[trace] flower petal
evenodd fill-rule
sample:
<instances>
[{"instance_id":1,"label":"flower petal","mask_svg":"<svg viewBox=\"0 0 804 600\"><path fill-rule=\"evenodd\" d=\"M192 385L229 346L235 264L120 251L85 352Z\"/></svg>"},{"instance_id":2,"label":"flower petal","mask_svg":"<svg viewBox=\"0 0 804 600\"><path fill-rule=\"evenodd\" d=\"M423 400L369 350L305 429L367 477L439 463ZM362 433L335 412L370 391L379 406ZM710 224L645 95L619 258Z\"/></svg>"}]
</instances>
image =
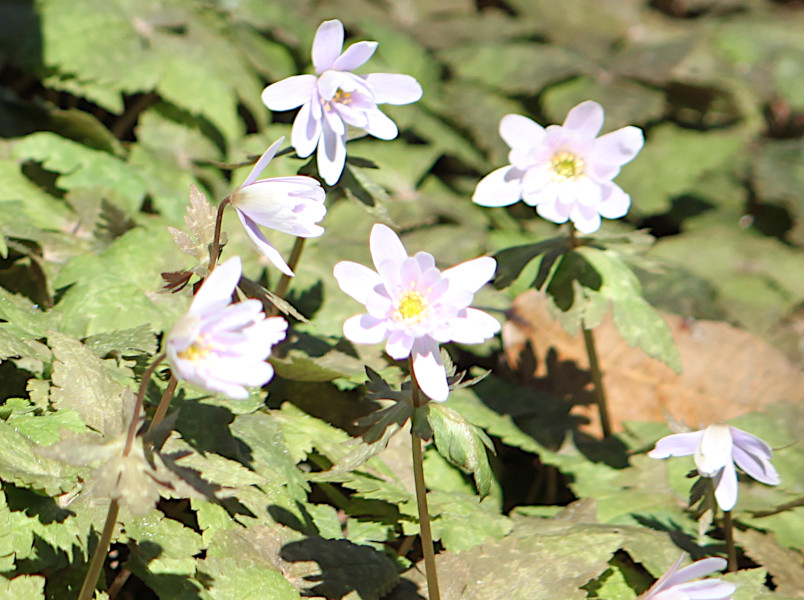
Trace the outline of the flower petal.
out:
<instances>
[{"instance_id":1,"label":"flower petal","mask_svg":"<svg viewBox=\"0 0 804 600\"><path fill-rule=\"evenodd\" d=\"M479 181L472 197L473 202L479 205L489 207L496 207L507 206L515 203L520 199L522 190L522 178L523 172L511 166L506 166L493 171Z\"/></svg>"},{"instance_id":2,"label":"flower petal","mask_svg":"<svg viewBox=\"0 0 804 600\"><path fill-rule=\"evenodd\" d=\"M266 87L261 94L261 98L264 104L272 111L281 111L290 110L300 106L309 101L314 91L316 83L316 77L310 74L292 76Z\"/></svg>"},{"instance_id":3,"label":"flower petal","mask_svg":"<svg viewBox=\"0 0 804 600\"><path fill-rule=\"evenodd\" d=\"M377 104L381 104L385 103L397 105L407 104L418 101L422 96L422 88L418 81L412 76L401 74L379 73L374 73L363 76L366 82L373 92L374 100Z\"/></svg>"},{"instance_id":4,"label":"flower petal","mask_svg":"<svg viewBox=\"0 0 804 600\"><path fill-rule=\"evenodd\" d=\"M275 155L277 150L284 140L284 137L281 137L269 147L258 160L241 186L241 188L254 182L269 163Z\"/></svg>"},{"instance_id":5,"label":"flower petal","mask_svg":"<svg viewBox=\"0 0 804 600\"><path fill-rule=\"evenodd\" d=\"M441 358L439 344L429 337L417 338L414 343L412 351L413 355L413 370L418 384L422 392L431 399L438 402L442 402L446 400L449 394L446 371Z\"/></svg>"},{"instance_id":6,"label":"flower petal","mask_svg":"<svg viewBox=\"0 0 804 600\"><path fill-rule=\"evenodd\" d=\"M240 279L242 271L240 256L234 256L218 265L206 279L194 297L188 312L191 315L201 315L219 312L225 309L231 302L231 298L235 288Z\"/></svg>"},{"instance_id":7,"label":"flower petal","mask_svg":"<svg viewBox=\"0 0 804 600\"><path fill-rule=\"evenodd\" d=\"M628 126L602 136L595 141L594 160L617 165L623 165L631 161L640 151L644 144L644 134L640 128L633 126Z\"/></svg>"},{"instance_id":8,"label":"flower petal","mask_svg":"<svg viewBox=\"0 0 804 600\"><path fill-rule=\"evenodd\" d=\"M342 51L344 36L344 30L341 21L336 19L323 22L316 31L312 47L312 60L316 73L320 74L324 71L331 68L336 59L338 58Z\"/></svg>"},{"instance_id":9,"label":"flower petal","mask_svg":"<svg viewBox=\"0 0 804 600\"><path fill-rule=\"evenodd\" d=\"M313 117L313 112L311 108L313 101L318 103L317 94L314 99L304 104L294 120L291 136L291 143L299 157L304 158L312 154L315 149L321 135L321 121Z\"/></svg>"},{"instance_id":10,"label":"flower petal","mask_svg":"<svg viewBox=\"0 0 804 600\"><path fill-rule=\"evenodd\" d=\"M379 109L376 108L372 110L366 110L364 113L368 120L364 128L367 133L379 139L388 140L394 139L398 134L398 129L395 123Z\"/></svg>"},{"instance_id":11,"label":"flower petal","mask_svg":"<svg viewBox=\"0 0 804 600\"><path fill-rule=\"evenodd\" d=\"M770 447L762 440L737 428L731 427L734 444L732 450L733 458L737 465L747 474L754 479L768 485L776 485L780 484L780 476L769 460L772 454Z\"/></svg>"},{"instance_id":12,"label":"flower petal","mask_svg":"<svg viewBox=\"0 0 804 600\"><path fill-rule=\"evenodd\" d=\"M713 482L716 487L715 492L715 498L719 507L725 511L729 511L733 509L736 503L738 495L738 483L736 471L734 464L729 457L723 468L714 478Z\"/></svg>"},{"instance_id":13,"label":"flower petal","mask_svg":"<svg viewBox=\"0 0 804 600\"><path fill-rule=\"evenodd\" d=\"M500 122L499 129L500 134L503 139L510 148L534 148L541 144L545 137L545 129L532 120L524 116L516 114L510 114L503 117Z\"/></svg>"},{"instance_id":14,"label":"flower petal","mask_svg":"<svg viewBox=\"0 0 804 600\"><path fill-rule=\"evenodd\" d=\"M360 41L352 44L335 60L330 68L343 71L351 71L362 65L372 57L378 45L377 41Z\"/></svg>"},{"instance_id":15,"label":"flower petal","mask_svg":"<svg viewBox=\"0 0 804 600\"><path fill-rule=\"evenodd\" d=\"M666 579L667 587L677 585L703 576L716 571L721 571L726 567L727 563L725 559L718 557L708 557L697 561L679 570Z\"/></svg>"},{"instance_id":16,"label":"flower petal","mask_svg":"<svg viewBox=\"0 0 804 600\"><path fill-rule=\"evenodd\" d=\"M285 261L277 249L267 240L257 224L253 221L241 211L235 210L248 236L260 252L266 256L271 263L275 266L283 273L289 276L294 276L294 274Z\"/></svg>"},{"instance_id":17,"label":"flower petal","mask_svg":"<svg viewBox=\"0 0 804 600\"><path fill-rule=\"evenodd\" d=\"M455 318L450 321L449 334L449 340L438 340L441 341L452 341L465 344L476 344L481 343L495 335L501 328L500 324L494 317L483 311L472 308L466 308L464 316Z\"/></svg>"},{"instance_id":18,"label":"flower petal","mask_svg":"<svg viewBox=\"0 0 804 600\"><path fill-rule=\"evenodd\" d=\"M630 196L623 191L619 186L611 182L602 186L602 201L597 205L597 210L601 216L610 219L615 219L626 215L630 207L631 201Z\"/></svg>"},{"instance_id":19,"label":"flower petal","mask_svg":"<svg viewBox=\"0 0 804 600\"><path fill-rule=\"evenodd\" d=\"M601 219L599 213L593 208L588 207L575 203L570 213L570 219L577 230L582 233L588 234L593 233L599 229L601 224Z\"/></svg>"},{"instance_id":20,"label":"flower petal","mask_svg":"<svg viewBox=\"0 0 804 600\"><path fill-rule=\"evenodd\" d=\"M731 463L733 470L732 455L732 438L729 426L720 423L716 423L709 426L704 430L698 447L695 452L695 463L700 474L711 478L726 465Z\"/></svg>"},{"instance_id":21,"label":"flower petal","mask_svg":"<svg viewBox=\"0 0 804 600\"><path fill-rule=\"evenodd\" d=\"M386 353L394 359L399 360L407 358L410 354L413 346L416 340L413 336L406 331L402 330L396 330L391 333L386 344Z\"/></svg>"},{"instance_id":22,"label":"flower petal","mask_svg":"<svg viewBox=\"0 0 804 600\"><path fill-rule=\"evenodd\" d=\"M385 281L398 278L398 273L392 273L393 277L386 278L383 272L384 267L386 269L390 266L398 272L399 267L408 257L407 251L396 233L388 226L381 224L375 224L372 228L370 236L370 251L375 268Z\"/></svg>"},{"instance_id":23,"label":"flower petal","mask_svg":"<svg viewBox=\"0 0 804 600\"><path fill-rule=\"evenodd\" d=\"M442 276L450 281L450 290L468 290L473 293L476 292L493 278L497 267L496 259L486 256L464 262L443 271Z\"/></svg>"},{"instance_id":24,"label":"flower petal","mask_svg":"<svg viewBox=\"0 0 804 600\"><path fill-rule=\"evenodd\" d=\"M602 127L604 119L604 112L602 106L596 102L592 101L585 101L571 109L566 117L562 127L571 131L580 137L585 138L595 138Z\"/></svg>"},{"instance_id":25,"label":"flower petal","mask_svg":"<svg viewBox=\"0 0 804 600\"><path fill-rule=\"evenodd\" d=\"M683 456L692 455L696 450L703 435L703 430L694 432L674 434L664 437L657 442L653 450L648 453L649 457L657 459L664 459L673 456Z\"/></svg>"},{"instance_id":26,"label":"flower petal","mask_svg":"<svg viewBox=\"0 0 804 600\"><path fill-rule=\"evenodd\" d=\"M341 290L362 304L366 304L369 294L374 287L381 284L382 280L376 272L361 264L349 261L340 261L334 267L333 274Z\"/></svg>"},{"instance_id":27,"label":"flower petal","mask_svg":"<svg viewBox=\"0 0 804 600\"><path fill-rule=\"evenodd\" d=\"M343 136L339 135L332 130L329 126L325 125L322 129L322 135L318 142L317 161L317 166L320 176L327 184L331 186L336 184L340 178L345 165L346 153L346 148Z\"/></svg>"},{"instance_id":28,"label":"flower petal","mask_svg":"<svg viewBox=\"0 0 804 600\"><path fill-rule=\"evenodd\" d=\"M344 336L354 343L373 344L381 342L387 336L387 326L385 320L376 318L368 314L360 314L349 318L344 323L343 328Z\"/></svg>"}]
</instances>

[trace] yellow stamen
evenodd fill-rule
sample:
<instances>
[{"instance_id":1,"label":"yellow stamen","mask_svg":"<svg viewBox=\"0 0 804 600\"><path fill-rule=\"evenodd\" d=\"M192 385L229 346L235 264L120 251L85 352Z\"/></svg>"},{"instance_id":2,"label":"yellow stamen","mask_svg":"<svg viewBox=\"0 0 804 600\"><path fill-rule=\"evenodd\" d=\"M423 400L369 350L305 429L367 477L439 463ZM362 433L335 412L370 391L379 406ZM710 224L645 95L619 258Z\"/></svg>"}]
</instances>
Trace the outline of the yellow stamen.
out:
<instances>
[{"instance_id":1,"label":"yellow stamen","mask_svg":"<svg viewBox=\"0 0 804 600\"><path fill-rule=\"evenodd\" d=\"M332 99L330 100L321 99L321 103L324 109L324 110L328 112L332 110L332 104L335 103L343 104L347 105L351 103L352 99L352 92L348 92L341 89L338 89Z\"/></svg>"},{"instance_id":2,"label":"yellow stamen","mask_svg":"<svg viewBox=\"0 0 804 600\"><path fill-rule=\"evenodd\" d=\"M584 173L584 163L583 159L572 153L565 151L559 151L550 159L555 181L561 182L580 178Z\"/></svg>"},{"instance_id":3,"label":"yellow stamen","mask_svg":"<svg viewBox=\"0 0 804 600\"><path fill-rule=\"evenodd\" d=\"M422 321L426 315L427 309L427 303L423 295L417 291L412 290L403 293L398 302L397 307L392 316L394 320L401 321L405 323L417 323Z\"/></svg>"},{"instance_id":4,"label":"yellow stamen","mask_svg":"<svg viewBox=\"0 0 804 600\"><path fill-rule=\"evenodd\" d=\"M184 350L178 353L179 358L193 362L198 362L208 357L213 352L212 345L207 335L203 335L196 340L193 344Z\"/></svg>"}]
</instances>

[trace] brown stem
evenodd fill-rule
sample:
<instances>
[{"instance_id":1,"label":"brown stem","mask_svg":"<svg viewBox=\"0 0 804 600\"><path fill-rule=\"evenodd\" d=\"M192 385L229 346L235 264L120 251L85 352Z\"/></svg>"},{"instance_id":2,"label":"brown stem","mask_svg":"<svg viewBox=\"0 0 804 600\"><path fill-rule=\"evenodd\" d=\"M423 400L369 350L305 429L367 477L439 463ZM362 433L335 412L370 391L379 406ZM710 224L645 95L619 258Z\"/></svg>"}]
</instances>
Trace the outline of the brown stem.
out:
<instances>
[{"instance_id":1,"label":"brown stem","mask_svg":"<svg viewBox=\"0 0 804 600\"><path fill-rule=\"evenodd\" d=\"M294 244L288 263L290 270L295 272L295 270L301 256L306 238L297 237ZM283 273L274 294L283 300L289 289L291 277Z\"/></svg>"},{"instance_id":2,"label":"brown stem","mask_svg":"<svg viewBox=\"0 0 804 600\"><path fill-rule=\"evenodd\" d=\"M158 426L164 418L167 412L174 394L178 381L174 375L171 375L169 382L160 400L159 404L149 427L149 429L153 429Z\"/></svg>"},{"instance_id":3,"label":"brown stem","mask_svg":"<svg viewBox=\"0 0 804 600\"><path fill-rule=\"evenodd\" d=\"M143 374L134 408L134 413L132 416L127 435L126 442L122 456L128 456L131 450L138 426L140 413L142 410L146 389L152 375L156 368L165 358L165 354L162 352L146 370Z\"/></svg>"},{"instance_id":4,"label":"brown stem","mask_svg":"<svg viewBox=\"0 0 804 600\"><path fill-rule=\"evenodd\" d=\"M213 240L210 251L209 268L210 273L213 271L217 263L220 253L220 241L222 224L223 212L226 205L230 203L230 197L226 196L221 202L218 207L217 211L215 228Z\"/></svg>"},{"instance_id":5,"label":"brown stem","mask_svg":"<svg viewBox=\"0 0 804 600\"><path fill-rule=\"evenodd\" d=\"M422 443L422 439L411 430L412 458L419 519L422 550L424 558L429 600L440 600L440 596L429 512L426 493L426 486L424 477ZM413 403L415 408L419 408L422 404L419 387L413 369L413 360L409 358L411 377Z\"/></svg>"},{"instance_id":6,"label":"brown stem","mask_svg":"<svg viewBox=\"0 0 804 600\"><path fill-rule=\"evenodd\" d=\"M737 563L736 548L734 540L734 529L731 515L731 511L723 511L723 522L724 534L726 543L728 560L728 571L733 572L737 571Z\"/></svg>"},{"instance_id":7,"label":"brown stem","mask_svg":"<svg viewBox=\"0 0 804 600\"><path fill-rule=\"evenodd\" d=\"M119 512L119 505L116 499L113 499L110 504L105 522L100 539L93 555L79 594L78 600L90 600L94 595L95 587L102 567L109 548L113 531Z\"/></svg>"},{"instance_id":8,"label":"brown stem","mask_svg":"<svg viewBox=\"0 0 804 600\"><path fill-rule=\"evenodd\" d=\"M611 434L612 430L605 392L602 380L602 373L599 364L595 343L593 331L583 327L583 335L589 362L590 374L593 382L595 398L598 408L601 422L601 426L604 438L608 438Z\"/></svg>"}]
</instances>

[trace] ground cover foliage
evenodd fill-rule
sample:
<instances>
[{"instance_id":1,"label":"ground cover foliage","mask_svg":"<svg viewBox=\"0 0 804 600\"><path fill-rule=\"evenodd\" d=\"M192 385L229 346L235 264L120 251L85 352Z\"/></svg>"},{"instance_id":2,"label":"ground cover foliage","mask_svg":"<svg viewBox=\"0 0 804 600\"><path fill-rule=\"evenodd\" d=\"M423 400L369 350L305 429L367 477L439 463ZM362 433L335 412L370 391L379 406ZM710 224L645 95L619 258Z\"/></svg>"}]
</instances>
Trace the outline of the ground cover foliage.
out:
<instances>
[{"instance_id":1,"label":"ground cover foliage","mask_svg":"<svg viewBox=\"0 0 804 600\"><path fill-rule=\"evenodd\" d=\"M151 469L129 483L96 598L228 599L321 597L406 600L426 596L408 436L398 431L409 418L405 369L374 346L355 346L343 338L342 321L359 311L331 276L334 263L346 259L368 264L368 234L375 221L394 226L410 251L426 250L444 267L485 254L497 255L498 275L475 299L503 322L503 334L482 346L448 346L456 370L475 380L413 418L413 426L432 440L423 458L444 598L634 599L686 549L694 558L725 552L721 528L689 504L692 459L652 460L645 453L679 422L696 429L721 420L764 438L774 449L781 486L742 482L734 514L740 569L721 578L738 584L735 599L804 598L804 445L803 329L804 159L804 11L799 3L756 0L381 1L143 0L6 0L0 4L0 474L0 598L75 599L106 514L114 449L126 435L134 392L172 325L189 306L191 292L166 293L161 274L195 269L204 255L205 213L243 181L252 161L282 134L289 140L292 114L269 112L259 99L265 85L305 70L315 29L324 19L342 19L349 39L379 40L374 70L415 75L425 93L415 105L386 108L402 133L394 141L354 140L342 180L328 191L324 236L308 241L288 297L292 332L271 358L277 377L242 401L179 386L167 425L134 450ZM506 161L507 148L496 130L502 115L519 112L545 124L561 122L568 109L589 98L605 106L607 131L633 123L645 131L646 147L617 180L634 200L627 218L605 222L588 245L566 255L567 233L522 204L491 210L470 203L477 180ZM592 403L586 359L576 333L580 324L595 326L616 435L601 441ZM238 255L255 290L275 288L279 273L255 252L229 210L224 257ZM268 176L315 172L291 152L272 161ZM160 367L146 390L146 415L152 415L168 382L167 367ZM294 240L278 233L270 238L287 257Z\"/></svg>"}]
</instances>

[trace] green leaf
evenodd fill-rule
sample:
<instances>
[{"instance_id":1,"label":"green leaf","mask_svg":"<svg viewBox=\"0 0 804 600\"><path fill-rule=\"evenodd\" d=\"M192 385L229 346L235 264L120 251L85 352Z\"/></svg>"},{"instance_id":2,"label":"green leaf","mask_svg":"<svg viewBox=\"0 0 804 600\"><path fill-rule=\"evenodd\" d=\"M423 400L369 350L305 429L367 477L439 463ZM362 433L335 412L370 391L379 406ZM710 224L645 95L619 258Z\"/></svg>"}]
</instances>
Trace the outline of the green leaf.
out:
<instances>
[{"instance_id":1,"label":"green leaf","mask_svg":"<svg viewBox=\"0 0 804 600\"><path fill-rule=\"evenodd\" d=\"M5 600L21 600L19 599L31 600L44 599L45 578L37 575L20 575L10 580L0 577L0 599Z\"/></svg>"},{"instance_id":2,"label":"green leaf","mask_svg":"<svg viewBox=\"0 0 804 600\"><path fill-rule=\"evenodd\" d=\"M50 495L57 495L69 488L74 470L68 469L57 461L37 455L34 451L35 446L28 438L16 431L11 424L0 421L0 479L22 486L28 486L34 489L41 490Z\"/></svg>"},{"instance_id":3,"label":"green leaf","mask_svg":"<svg viewBox=\"0 0 804 600\"><path fill-rule=\"evenodd\" d=\"M441 455L449 462L465 472L473 475L480 496L485 496L489 493L493 476L488 461L487 450L493 451L493 445L486 435L478 428L466 422L458 412L442 404L430 403L427 407L427 420L432 430L436 447Z\"/></svg>"}]
</instances>

